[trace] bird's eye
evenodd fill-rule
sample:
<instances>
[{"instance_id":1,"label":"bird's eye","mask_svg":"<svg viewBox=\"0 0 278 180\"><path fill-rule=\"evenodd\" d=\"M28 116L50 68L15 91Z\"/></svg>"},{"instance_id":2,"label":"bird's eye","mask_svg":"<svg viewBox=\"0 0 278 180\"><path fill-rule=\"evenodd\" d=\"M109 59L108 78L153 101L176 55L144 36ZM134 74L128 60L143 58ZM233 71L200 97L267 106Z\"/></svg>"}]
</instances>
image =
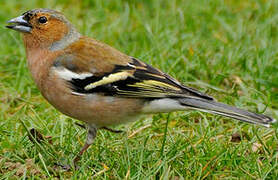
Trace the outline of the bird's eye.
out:
<instances>
[{"instance_id":1,"label":"bird's eye","mask_svg":"<svg viewBox=\"0 0 278 180\"><path fill-rule=\"evenodd\" d=\"M47 22L47 18L44 16L43 16L38 19L39 23L42 23L43 24Z\"/></svg>"}]
</instances>

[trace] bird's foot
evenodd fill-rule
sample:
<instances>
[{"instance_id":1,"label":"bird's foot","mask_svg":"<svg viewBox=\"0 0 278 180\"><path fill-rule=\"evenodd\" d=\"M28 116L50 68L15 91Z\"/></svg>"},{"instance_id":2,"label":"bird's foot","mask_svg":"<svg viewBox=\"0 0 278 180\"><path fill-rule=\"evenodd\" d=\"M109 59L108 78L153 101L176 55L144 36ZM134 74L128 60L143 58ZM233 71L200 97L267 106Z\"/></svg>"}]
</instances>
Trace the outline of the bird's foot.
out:
<instances>
[{"instance_id":1,"label":"bird's foot","mask_svg":"<svg viewBox=\"0 0 278 180\"><path fill-rule=\"evenodd\" d=\"M58 168L68 172L68 171L75 170L79 170L80 169L80 165L79 167L78 165L74 163L73 166L69 164L67 164L55 163L55 168Z\"/></svg>"},{"instance_id":2,"label":"bird's foot","mask_svg":"<svg viewBox=\"0 0 278 180\"><path fill-rule=\"evenodd\" d=\"M41 143L42 143L42 142L47 140L48 142L48 143L52 144L52 137L50 136L43 136L39 131L34 128L30 129L30 130L28 134L29 140L35 144L36 142Z\"/></svg>"}]
</instances>

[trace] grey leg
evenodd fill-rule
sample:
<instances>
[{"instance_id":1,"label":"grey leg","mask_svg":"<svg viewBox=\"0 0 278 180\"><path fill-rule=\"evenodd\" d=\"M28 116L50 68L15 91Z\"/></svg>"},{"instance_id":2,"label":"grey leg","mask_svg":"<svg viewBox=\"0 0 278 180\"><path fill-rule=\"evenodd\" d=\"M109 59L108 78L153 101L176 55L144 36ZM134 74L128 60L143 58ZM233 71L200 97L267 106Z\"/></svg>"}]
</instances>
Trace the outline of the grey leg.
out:
<instances>
[{"instance_id":1,"label":"grey leg","mask_svg":"<svg viewBox=\"0 0 278 180\"><path fill-rule=\"evenodd\" d=\"M83 154L90 146L93 142L97 134L97 127L94 125L88 125L88 132L86 141L84 145L81 150L74 159L74 164L76 167L76 163L81 159L81 157Z\"/></svg>"}]
</instances>

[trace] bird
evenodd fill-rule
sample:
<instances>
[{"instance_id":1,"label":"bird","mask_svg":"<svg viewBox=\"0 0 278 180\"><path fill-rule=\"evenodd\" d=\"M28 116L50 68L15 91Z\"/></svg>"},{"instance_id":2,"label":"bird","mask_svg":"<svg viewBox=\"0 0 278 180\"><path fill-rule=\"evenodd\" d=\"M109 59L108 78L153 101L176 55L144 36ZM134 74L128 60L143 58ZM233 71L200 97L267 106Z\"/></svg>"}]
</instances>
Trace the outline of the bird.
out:
<instances>
[{"instance_id":1,"label":"bird","mask_svg":"<svg viewBox=\"0 0 278 180\"><path fill-rule=\"evenodd\" d=\"M8 21L7 28L21 32L26 53L28 67L35 83L44 98L53 106L62 113L70 117L81 121L85 123L87 128L87 137L84 145L74 159L74 163L78 162L84 152L88 149L95 139L98 130L102 128L113 131L110 126L116 125L136 120L144 114L165 113L174 111L197 110L268 127L277 120L266 115L251 112L218 102L212 97L202 92L187 86L158 69L134 57L127 55L108 45L92 38L81 35L66 17L62 13L55 10L40 8L26 11L21 15Z\"/></svg>"}]
</instances>

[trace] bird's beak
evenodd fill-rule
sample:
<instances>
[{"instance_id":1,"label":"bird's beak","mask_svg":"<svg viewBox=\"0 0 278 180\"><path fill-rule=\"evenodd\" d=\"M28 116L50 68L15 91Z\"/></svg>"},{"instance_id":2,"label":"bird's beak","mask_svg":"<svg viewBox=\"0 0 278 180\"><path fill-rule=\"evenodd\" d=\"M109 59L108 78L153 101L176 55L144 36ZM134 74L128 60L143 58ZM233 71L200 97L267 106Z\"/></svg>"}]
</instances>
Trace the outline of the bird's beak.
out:
<instances>
[{"instance_id":1,"label":"bird's beak","mask_svg":"<svg viewBox=\"0 0 278 180\"><path fill-rule=\"evenodd\" d=\"M7 28L15 30L21 32L26 33L30 33L32 29L32 25L27 21L25 20L23 15L12 19L6 22L10 24L10 25L5 26L7 27Z\"/></svg>"}]
</instances>

